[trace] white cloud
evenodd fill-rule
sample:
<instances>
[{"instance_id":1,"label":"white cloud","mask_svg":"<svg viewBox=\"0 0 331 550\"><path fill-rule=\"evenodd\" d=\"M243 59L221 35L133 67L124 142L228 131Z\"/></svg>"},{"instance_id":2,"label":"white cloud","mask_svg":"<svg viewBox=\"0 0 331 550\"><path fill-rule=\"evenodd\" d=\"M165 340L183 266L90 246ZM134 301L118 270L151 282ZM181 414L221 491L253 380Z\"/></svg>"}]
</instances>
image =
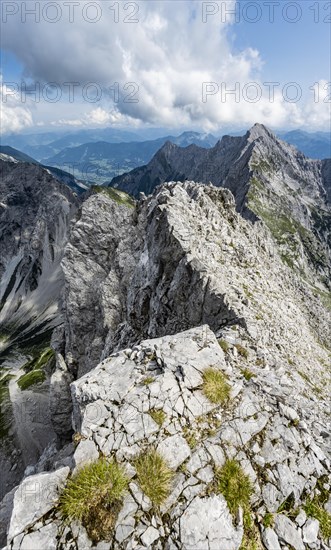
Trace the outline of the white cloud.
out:
<instances>
[{"instance_id":1,"label":"white cloud","mask_svg":"<svg viewBox=\"0 0 331 550\"><path fill-rule=\"evenodd\" d=\"M82 114L80 118L75 119L65 118L60 118L60 119L51 121L51 126L65 126L78 127L83 126L88 127L107 126L111 125L120 127L125 126L136 126L140 123L136 119L132 119L115 109L107 111L108 110L98 107L89 112Z\"/></svg>"},{"instance_id":2,"label":"white cloud","mask_svg":"<svg viewBox=\"0 0 331 550\"><path fill-rule=\"evenodd\" d=\"M263 88L263 60L259 52L251 48L234 52L229 34L231 27L230 17L223 23L219 12L209 16L204 24L201 11L206 3L198 0L168 1L144 1L127 4L120 2L82 0L75 8L74 22L69 22L69 7L60 2L51 2L61 8L59 21L51 24L42 17L40 23L36 23L31 15L22 23L22 12L10 17L3 27L3 46L12 51L24 64L26 76L42 83L55 82L63 87L66 82L77 82L80 86L75 89L75 102L69 106L62 103L48 105L48 114L54 122L54 111L60 111L55 125L95 125L144 123L175 127L192 125L206 129L217 129L224 125L247 126L257 121L276 127L297 125L302 123L316 127L326 127L328 114L325 107L316 106L311 96L309 102L289 103L280 92L276 93L274 103L270 103L266 90L258 103L250 103L241 93L247 83L256 82ZM204 82L214 82L221 87L224 82L228 90L239 84L241 90L239 101L230 96L222 103L219 93L208 97L208 101L202 102L202 87ZM102 99L98 105L89 102L83 92L86 85L91 82L96 84L102 92ZM96 23L89 22L96 14L96 9L87 5L99 6L100 19ZM235 0L221 3L229 10L235 6ZM35 110L45 116L45 109L38 105ZM125 19L139 19L137 23L125 23ZM55 17L50 8L45 18ZM134 3L139 7L138 13L133 13ZM216 3L210 2L211 10Z\"/></svg>"},{"instance_id":3,"label":"white cloud","mask_svg":"<svg viewBox=\"0 0 331 550\"><path fill-rule=\"evenodd\" d=\"M306 121L308 121L309 125L317 128L324 128L330 132L331 116L331 83L323 79L313 85L311 92L313 97L309 103L305 107L303 111L303 125L306 126Z\"/></svg>"},{"instance_id":4,"label":"white cloud","mask_svg":"<svg viewBox=\"0 0 331 550\"><path fill-rule=\"evenodd\" d=\"M18 132L33 125L32 113L28 107L23 107L21 101L20 94L13 89L7 86L2 82L2 78L0 76L0 96L1 100L0 107L0 134L13 133Z\"/></svg>"},{"instance_id":5,"label":"white cloud","mask_svg":"<svg viewBox=\"0 0 331 550\"><path fill-rule=\"evenodd\" d=\"M79 119L60 119L56 121L51 121L50 125L51 124L53 126L66 126L79 127L83 125L83 121Z\"/></svg>"}]
</instances>

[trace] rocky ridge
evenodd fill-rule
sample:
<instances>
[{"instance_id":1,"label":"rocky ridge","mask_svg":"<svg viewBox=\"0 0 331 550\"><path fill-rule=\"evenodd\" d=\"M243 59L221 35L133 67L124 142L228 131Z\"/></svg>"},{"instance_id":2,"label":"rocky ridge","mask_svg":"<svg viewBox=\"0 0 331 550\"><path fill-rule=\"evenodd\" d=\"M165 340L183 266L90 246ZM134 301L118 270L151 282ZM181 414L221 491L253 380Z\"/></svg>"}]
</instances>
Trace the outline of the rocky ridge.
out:
<instances>
[{"instance_id":1,"label":"rocky ridge","mask_svg":"<svg viewBox=\"0 0 331 550\"><path fill-rule=\"evenodd\" d=\"M67 319L65 326L65 359L75 376L79 363L81 373L93 367L108 354L142 338L171 334L206 323L215 331L232 324L244 326L252 337L280 356L279 348L272 343L284 335L292 346L283 355L285 361L290 352L294 357L296 349L293 345L301 341L298 356L304 356L305 342L319 340L328 343L330 335L329 310L324 307L317 293L307 285L303 284L280 259L277 246L267 228L260 223L253 225L236 212L232 194L226 190L188 182L164 184L150 197L139 202L136 209L115 203L106 193L94 195L84 203L80 219L74 228L63 261L66 283L64 308ZM81 277L76 278L76 269L81 270ZM77 349L76 341L83 349ZM97 354L91 358L94 348ZM84 316L77 314L83 310Z\"/></svg>"},{"instance_id":2,"label":"rocky ridge","mask_svg":"<svg viewBox=\"0 0 331 550\"><path fill-rule=\"evenodd\" d=\"M45 172L21 172L16 179L11 176L17 164L4 158L5 198L18 181L18 196L11 215L15 218L22 202L27 215L17 217L27 241L13 239L29 260L35 249L41 258L54 256L53 270L56 286L49 288L55 313L46 327L53 328L52 344L57 360L46 365L49 394L50 427L44 410L39 413L52 442L27 462L22 482L8 493L0 505L1 541L10 549L107 549L153 548L269 550L308 549L325 550L330 547L330 480L329 392L330 388L330 295L328 287L329 251L328 161L318 165L277 140L265 128L257 125L243 138L223 139L223 157L231 165L220 169L231 190L190 181L165 183L136 202L117 189L95 187L76 212L78 201L64 188L70 207L56 256L45 236L62 224L63 203L62 190ZM125 469L129 482L111 534L105 538L92 536L86 525L63 521L57 499L76 471L101 457L112 458ZM136 463L137 457L155 449L173 472L169 494L159 507L154 505L142 488ZM217 481L221 469L234 459L254 486L248 507L231 513L230 503ZM226 380L230 397L216 405L204 391L205 374L210 368ZM35 295L44 288L42 275L36 278ZM46 386L37 384L35 397L40 390L45 397ZM44 236L34 248L34 235ZM30 283L31 273L27 270L25 289ZM52 351L45 349L37 364ZM36 221L42 231L31 229Z\"/></svg>"},{"instance_id":3,"label":"rocky ridge","mask_svg":"<svg viewBox=\"0 0 331 550\"><path fill-rule=\"evenodd\" d=\"M283 246L283 260L313 284L329 285L331 260L330 221L330 159L321 161L309 159L291 145L280 140L262 124L256 124L242 137L225 136L212 148L207 150L194 145L184 148L168 142L158 151L149 164L112 179L111 185L138 197L140 192L151 193L156 186L164 182L173 180L178 181L192 180L230 189L235 197L237 210L245 217L254 221L258 219L263 220L280 246Z\"/></svg>"},{"instance_id":4,"label":"rocky ridge","mask_svg":"<svg viewBox=\"0 0 331 550\"><path fill-rule=\"evenodd\" d=\"M57 352L57 368L52 376L51 395L53 422L62 445L74 429L80 441L75 450L70 442L60 452L50 446L16 491L9 523L8 548L78 548L156 548L245 549L250 537L261 548L327 549L330 543L322 533L322 525L304 512L308 500L330 487L327 476L330 470L330 444L328 399L330 383L330 312L316 292L282 261L279 248L267 226L260 222L253 224L238 214L231 191L189 182L172 182L159 187L153 195L134 205L123 195L113 196L104 190L85 200L62 259L66 286L63 301L64 326L53 335L53 344ZM81 524L64 525L55 502L69 472L100 455L114 456L125 468L131 480L110 541L94 546ZM246 534L242 515L231 516L224 496L214 488L215 470L235 457L255 486L251 500L252 530ZM149 448L157 448L174 472L171 494L159 510L155 510L137 483L134 458ZM203 393L203 371L211 366L226 375L231 391L229 403L222 406L211 403ZM54 489L50 499L25 489L44 486L47 481ZM152 417L156 409L166 415L161 426ZM67 423L72 413L73 425Z\"/></svg>"}]
</instances>

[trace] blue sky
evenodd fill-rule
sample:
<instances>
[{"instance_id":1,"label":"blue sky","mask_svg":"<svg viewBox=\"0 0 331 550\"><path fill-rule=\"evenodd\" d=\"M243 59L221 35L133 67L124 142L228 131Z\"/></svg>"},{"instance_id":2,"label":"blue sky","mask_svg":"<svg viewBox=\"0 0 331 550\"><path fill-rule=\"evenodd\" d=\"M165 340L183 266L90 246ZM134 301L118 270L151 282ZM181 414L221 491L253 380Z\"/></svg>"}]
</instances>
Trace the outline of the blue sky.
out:
<instances>
[{"instance_id":1,"label":"blue sky","mask_svg":"<svg viewBox=\"0 0 331 550\"><path fill-rule=\"evenodd\" d=\"M235 34L234 45L240 49L250 46L256 48L261 52L264 62L263 74L267 79L282 80L288 82L292 80L300 82L308 88L315 82L327 76L330 81L331 21L331 3L322 1L317 2L305 0L297 3L302 11L302 16L296 23L292 23L287 20L295 19L297 11L289 8L282 14L281 6L275 8L275 15L274 22L269 22L269 9L263 10L263 16L259 22L249 23L246 19L253 18L256 11L247 11L247 18L242 11L240 23L236 24L232 29ZM282 4L289 5L288 1L283 1Z\"/></svg>"},{"instance_id":2,"label":"blue sky","mask_svg":"<svg viewBox=\"0 0 331 550\"><path fill-rule=\"evenodd\" d=\"M307 130L327 130L330 113L327 84L331 81L330 68L330 30L331 2L305 0L300 2L236 1L232 0L204 2L196 0L136 1L136 14L125 8L126 2L117 2L118 14L110 9L114 2L97 0L94 4L100 5L100 18L92 24L93 12L83 12L88 0L82 0L72 22L58 0L60 18L54 24L43 17L37 23L31 15L23 20L21 3L17 14L2 16L1 61L3 113L2 133L28 131L34 128L73 128L110 125L122 127L161 126L167 128L191 128L209 131L243 128L260 121L276 129L301 127ZM25 78L47 90L51 81L59 87L61 100L53 104L43 93L37 103L32 96L15 95L8 85L11 81L19 84ZM302 98L296 102L288 101L282 90L283 85L295 81L302 91ZM92 82L100 92L100 100L94 102L85 96L86 86ZM281 82L272 103L264 85L266 81ZM254 104L248 96L246 87L252 82L261 93ZM78 82L73 103L69 101L65 82ZM238 95L229 96L223 92L237 86ZM319 92L318 102L310 89L315 82ZM236 22L225 10L236 10ZM274 3L274 21L270 20ZM30 1L29 6L43 3ZM113 91L116 84L116 101ZM129 101L134 96L138 101Z\"/></svg>"}]
</instances>

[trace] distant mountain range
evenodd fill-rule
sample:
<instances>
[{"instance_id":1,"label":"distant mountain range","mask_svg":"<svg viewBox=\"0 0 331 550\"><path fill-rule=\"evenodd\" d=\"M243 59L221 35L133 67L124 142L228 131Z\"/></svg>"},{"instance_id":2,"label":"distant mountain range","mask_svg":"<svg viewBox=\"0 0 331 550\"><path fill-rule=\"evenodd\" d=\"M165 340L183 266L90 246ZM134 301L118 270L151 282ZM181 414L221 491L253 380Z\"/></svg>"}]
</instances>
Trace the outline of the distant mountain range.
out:
<instances>
[{"instance_id":1,"label":"distant mountain range","mask_svg":"<svg viewBox=\"0 0 331 550\"><path fill-rule=\"evenodd\" d=\"M217 143L218 138L210 134L195 132L184 132L180 135L158 136L162 129L147 129L135 132L107 128L105 129L82 130L69 133L53 132L38 134L11 136L4 137L6 147L11 147L17 150L15 158L20 154L19 161L36 162L52 168L54 176L56 171L57 177L65 177L72 187L73 179L84 181L88 186L95 183L103 184L115 177L147 164L162 146L168 141L183 148L193 144L206 148L211 148ZM310 158L322 159L331 157L331 135L325 132L310 133L300 130L296 130L288 132L281 132L277 134L281 139L293 145ZM243 136L245 132L234 132L229 134L232 138ZM154 139L145 140L147 135Z\"/></svg>"},{"instance_id":2,"label":"distant mountain range","mask_svg":"<svg viewBox=\"0 0 331 550\"><path fill-rule=\"evenodd\" d=\"M196 132L185 132L179 136L169 136L147 141L137 141L126 143L111 143L104 141L87 143L76 147L66 148L57 154L42 161L46 165L56 166L74 173L79 177L86 181L102 183L117 175L147 163L166 141L170 141L176 145L184 147L191 144L198 144L202 147L207 148L212 147L217 142L218 138L210 134L203 134Z\"/></svg>"},{"instance_id":3,"label":"distant mountain range","mask_svg":"<svg viewBox=\"0 0 331 550\"><path fill-rule=\"evenodd\" d=\"M68 147L75 147L86 143L93 142L106 141L110 143L116 143L138 141L143 141L147 138L137 133L123 130L118 130L110 128L101 129L83 130L68 133L60 132L51 132L36 134L27 134L7 136L2 138L2 142L17 149L22 150L27 154L40 161L44 158L52 156Z\"/></svg>"},{"instance_id":4,"label":"distant mountain range","mask_svg":"<svg viewBox=\"0 0 331 550\"><path fill-rule=\"evenodd\" d=\"M246 188L258 164L265 167L264 173L273 177L275 172L280 172L279 177L286 181L285 167L295 162L297 166L297 180L295 185L296 189L301 188L309 177L306 171L307 167L323 172L325 181L329 181L329 170L330 162L326 160L321 161L308 159L303 153L287 143L280 140L262 125L257 124L243 136L225 136L212 147L208 149L192 144L186 147L181 147L169 141L156 153L149 163L112 179L109 185L137 197L141 191L147 195L153 192L154 188L164 182L192 180L208 184L210 182L216 186L227 187L235 194L239 210L243 209L246 203ZM240 188L241 196L238 195L238 178L242 183Z\"/></svg>"},{"instance_id":5,"label":"distant mountain range","mask_svg":"<svg viewBox=\"0 0 331 550\"><path fill-rule=\"evenodd\" d=\"M307 156L310 158L320 159L329 158L331 157L331 134L326 132L321 132L311 133L300 130L295 130L290 132L280 133L277 134L281 139L295 146Z\"/></svg>"}]
</instances>

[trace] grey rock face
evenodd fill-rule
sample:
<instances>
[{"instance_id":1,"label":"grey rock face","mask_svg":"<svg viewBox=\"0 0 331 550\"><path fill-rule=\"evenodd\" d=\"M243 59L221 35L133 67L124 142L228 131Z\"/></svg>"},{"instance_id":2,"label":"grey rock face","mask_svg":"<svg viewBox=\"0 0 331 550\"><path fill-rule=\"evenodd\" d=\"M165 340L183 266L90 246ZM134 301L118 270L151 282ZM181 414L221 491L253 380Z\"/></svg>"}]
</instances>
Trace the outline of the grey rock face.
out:
<instances>
[{"instance_id":1,"label":"grey rock face","mask_svg":"<svg viewBox=\"0 0 331 550\"><path fill-rule=\"evenodd\" d=\"M0 504L0 544L2 548L5 545L7 540L7 529L12 513L13 509L14 497L16 491L16 487L11 490L11 491L7 493L3 499Z\"/></svg>"},{"instance_id":2,"label":"grey rock face","mask_svg":"<svg viewBox=\"0 0 331 550\"><path fill-rule=\"evenodd\" d=\"M78 445L76 449L73 457L75 466L74 473L81 467L94 462L99 458L99 453L96 446L93 441L87 440L88 441L82 440Z\"/></svg>"},{"instance_id":3,"label":"grey rock face","mask_svg":"<svg viewBox=\"0 0 331 550\"><path fill-rule=\"evenodd\" d=\"M248 357L239 356L229 349L224 353L213 332L205 325L181 333L143 341L138 345L115 353L71 385L74 426L83 439L75 450L73 469L100 456L113 457L124 466L130 479L129 488L116 523L110 547L120 550L141 545L148 547L155 543L184 550L199 548L240 548L243 535L242 520L237 524L229 512L224 497L211 491L216 469L230 458L235 458L252 481L254 488L251 504L258 503L259 513L274 512L292 493L295 507L300 506L306 490L314 494L317 479L331 469L328 451L317 434L316 418L311 414L312 403L300 393L307 389L304 383L297 382L292 393L287 393L287 375L293 368L255 369L253 379L243 382L243 369L254 368ZM160 514L153 515L152 503L140 488L134 465L135 458L150 448L156 448L173 470L174 477L168 497L160 509ZM305 539L316 539L316 522L308 520L302 529L283 514L275 514L275 528L262 530L262 538L266 548L274 550L288 546L301 550L305 550ZM48 502L23 508L16 501L11 521L11 531L26 537L29 526L29 536L45 527L45 510L52 510L52 505ZM226 376L232 395L230 406L222 406L209 402L202 390L202 373L211 365ZM326 421L328 411L322 402L314 403L320 423ZM43 476L31 476L16 490L15 497L31 481L43 482ZM292 405L291 412L277 401L282 394L287 395ZM76 527L68 526L68 540L77 540ZM152 418L155 410L163 411L163 421L161 425ZM243 347L249 345L242 327L237 329ZM295 418L294 425L289 424L288 414ZM58 538L63 536L59 523ZM305 418L305 430L299 427ZM57 476L58 471L46 475Z\"/></svg>"},{"instance_id":4,"label":"grey rock face","mask_svg":"<svg viewBox=\"0 0 331 550\"><path fill-rule=\"evenodd\" d=\"M305 550L305 546L303 543L302 537L300 533L294 524L284 515L278 514L275 519L275 530L279 538L282 542L290 545L296 550Z\"/></svg>"},{"instance_id":5,"label":"grey rock face","mask_svg":"<svg viewBox=\"0 0 331 550\"><path fill-rule=\"evenodd\" d=\"M269 345L269 353L278 358L281 344L283 360L287 359L289 350L296 346L300 357L307 341L314 341L313 331L326 346L331 334L329 312L323 307L318 297L282 263L279 251L271 235L259 225L253 226L236 213L232 195L226 190L188 182L184 184L169 183L133 209L118 205L104 195L93 196L84 203L80 220L75 226L63 262L66 283L66 292L64 301L66 362L71 372L80 375L89 370L110 353L146 338L175 333L206 323L216 332L227 326L236 324L243 326L262 349ZM271 288L274 296L266 300ZM317 371L322 367L315 360Z\"/></svg>"},{"instance_id":6,"label":"grey rock face","mask_svg":"<svg viewBox=\"0 0 331 550\"><path fill-rule=\"evenodd\" d=\"M135 226L135 209L119 205L102 192L92 196L83 204L79 218L72 231L70 241L66 248L62 266L65 278L65 301L66 361L71 371L79 376L94 367L101 358L107 333L110 331L114 332L122 321L124 314L125 300L123 296L130 279L135 258L135 251L139 246L139 238Z\"/></svg>"},{"instance_id":7,"label":"grey rock face","mask_svg":"<svg viewBox=\"0 0 331 550\"><path fill-rule=\"evenodd\" d=\"M262 540L267 550L281 550L281 546L280 546L278 538L274 530L268 527L269 528L264 529L262 533Z\"/></svg>"},{"instance_id":8,"label":"grey rock face","mask_svg":"<svg viewBox=\"0 0 331 550\"><path fill-rule=\"evenodd\" d=\"M315 543L317 542L319 530L320 525L318 520L310 518L304 526L303 529L303 541L308 544Z\"/></svg>"},{"instance_id":9,"label":"grey rock face","mask_svg":"<svg viewBox=\"0 0 331 550\"><path fill-rule=\"evenodd\" d=\"M0 351L16 340L27 339L36 332L53 328L59 323L58 301L63 284L63 278L60 267L64 247L67 241L70 222L78 206L78 201L70 189L53 178L50 173L38 166L30 164L4 161L0 159L0 320L1 332L8 335L6 341L0 343Z\"/></svg>"},{"instance_id":10,"label":"grey rock face","mask_svg":"<svg viewBox=\"0 0 331 550\"><path fill-rule=\"evenodd\" d=\"M218 496L214 495L209 498L204 498L196 497L191 503L180 518L180 523L181 541L184 548L188 550L195 550L198 548L202 550L218 550L222 548L230 550L238 550L241 544L243 529L234 529L232 521L225 499L220 495Z\"/></svg>"},{"instance_id":11,"label":"grey rock face","mask_svg":"<svg viewBox=\"0 0 331 550\"><path fill-rule=\"evenodd\" d=\"M32 550L30 549L39 550L39 549L56 550L57 548L57 542L56 538L57 534L57 528L56 524L50 523L31 533L29 533L22 537L22 536L17 537L13 542L13 550L16 548L20 550ZM16 542L18 542L18 546L15 547Z\"/></svg>"},{"instance_id":12,"label":"grey rock face","mask_svg":"<svg viewBox=\"0 0 331 550\"><path fill-rule=\"evenodd\" d=\"M8 541L10 541L19 535L26 529L31 526L44 516L56 504L60 489L62 488L69 473L69 468L64 468L52 473L44 473L27 477L16 490L14 497L13 510L10 522L8 537Z\"/></svg>"},{"instance_id":13,"label":"grey rock face","mask_svg":"<svg viewBox=\"0 0 331 550\"><path fill-rule=\"evenodd\" d=\"M50 386L50 410L53 428L55 432L61 441L65 441L71 436L72 430L71 415L72 409L72 405L70 389L70 384L73 380L73 376L68 370L63 358L61 354L57 354L56 361L56 368L51 377Z\"/></svg>"},{"instance_id":14,"label":"grey rock face","mask_svg":"<svg viewBox=\"0 0 331 550\"><path fill-rule=\"evenodd\" d=\"M190 449L186 441L183 437L178 435L174 435L169 437L162 441L158 447L158 450L161 455L164 456L171 468L177 469L191 454Z\"/></svg>"}]
</instances>

